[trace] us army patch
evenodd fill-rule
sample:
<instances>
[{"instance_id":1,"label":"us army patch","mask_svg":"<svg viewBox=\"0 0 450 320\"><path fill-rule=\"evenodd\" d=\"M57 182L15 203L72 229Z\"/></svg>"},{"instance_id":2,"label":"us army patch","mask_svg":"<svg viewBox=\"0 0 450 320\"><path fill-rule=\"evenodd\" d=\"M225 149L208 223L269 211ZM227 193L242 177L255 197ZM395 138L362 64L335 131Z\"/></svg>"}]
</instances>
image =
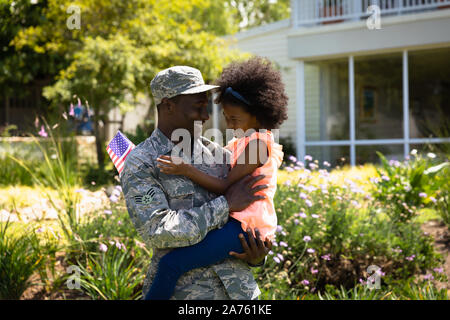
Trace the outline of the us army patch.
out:
<instances>
[{"instance_id":1,"label":"us army patch","mask_svg":"<svg viewBox=\"0 0 450 320\"><path fill-rule=\"evenodd\" d=\"M147 192L146 194L139 196L135 196L135 202L138 203L146 204L147 205L151 203L155 194L155 190L152 188L150 188Z\"/></svg>"}]
</instances>

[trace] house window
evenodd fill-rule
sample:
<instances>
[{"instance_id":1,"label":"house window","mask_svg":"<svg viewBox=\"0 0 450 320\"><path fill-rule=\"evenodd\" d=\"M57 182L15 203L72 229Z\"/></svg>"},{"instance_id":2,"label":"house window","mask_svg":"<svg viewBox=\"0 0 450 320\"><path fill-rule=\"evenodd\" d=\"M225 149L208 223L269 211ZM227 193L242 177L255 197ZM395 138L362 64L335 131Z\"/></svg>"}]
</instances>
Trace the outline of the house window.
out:
<instances>
[{"instance_id":1,"label":"house window","mask_svg":"<svg viewBox=\"0 0 450 320\"><path fill-rule=\"evenodd\" d=\"M389 159L402 160L404 151L403 144L385 144L383 145L372 145L356 146L356 164L363 164L368 162L375 163L379 161L376 151L380 152L384 155Z\"/></svg>"},{"instance_id":2,"label":"house window","mask_svg":"<svg viewBox=\"0 0 450 320\"><path fill-rule=\"evenodd\" d=\"M409 52L409 100L410 134L410 138L450 137L450 48L414 51Z\"/></svg>"},{"instance_id":3,"label":"house window","mask_svg":"<svg viewBox=\"0 0 450 320\"><path fill-rule=\"evenodd\" d=\"M300 116L297 121L298 140L297 156L301 158L308 153L320 161L327 161L335 165L340 165L343 158L349 158L352 165L368 162L379 162L375 151L379 151L391 159L402 160L413 148L419 151L448 154L450 150L450 75L450 65L447 60L450 55L450 48L407 51L397 53L350 57L343 59L310 62L300 61L297 68L297 76L300 80L297 84L297 111Z\"/></svg>"},{"instance_id":4,"label":"house window","mask_svg":"<svg viewBox=\"0 0 450 320\"><path fill-rule=\"evenodd\" d=\"M403 138L403 114L402 91L402 56L400 52L394 55L375 55L356 57L354 58L355 84L355 117L356 139L378 139Z\"/></svg>"},{"instance_id":5,"label":"house window","mask_svg":"<svg viewBox=\"0 0 450 320\"><path fill-rule=\"evenodd\" d=\"M349 139L349 121L348 94L349 90L348 77L348 59L341 59L339 60L305 63L305 92L306 106L305 110L306 114L306 138L308 141L325 140L344 140Z\"/></svg>"}]
</instances>

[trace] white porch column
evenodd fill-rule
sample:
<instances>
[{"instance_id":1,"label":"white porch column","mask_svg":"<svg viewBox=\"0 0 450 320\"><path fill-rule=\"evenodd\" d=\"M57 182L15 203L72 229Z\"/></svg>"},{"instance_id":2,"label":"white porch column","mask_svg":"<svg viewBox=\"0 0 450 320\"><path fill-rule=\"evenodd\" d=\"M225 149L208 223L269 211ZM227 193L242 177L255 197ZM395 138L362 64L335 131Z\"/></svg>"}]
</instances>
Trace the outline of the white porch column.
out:
<instances>
[{"instance_id":1,"label":"white porch column","mask_svg":"<svg viewBox=\"0 0 450 320\"><path fill-rule=\"evenodd\" d=\"M299 161L303 161L306 152L305 149L306 132L305 123L305 82L304 61L298 61L296 69L296 121L296 148L297 154L296 156Z\"/></svg>"},{"instance_id":2,"label":"white porch column","mask_svg":"<svg viewBox=\"0 0 450 320\"><path fill-rule=\"evenodd\" d=\"M403 54L403 78L402 76L403 84L403 124L404 146L404 157L408 156L410 147L409 146L410 142L409 123L409 90L408 57L408 51L404 49Z\"/></svg>"},{"instance_id":3,"label":"white porch column","mask_svg":"<svg viewBox=\"0 0 450 320\"><path fill-rule=\"evenodd\" d=\"M354 71L354 57L350 55L348 60L349 66L349 110L350 142L350 163L353 167L356 163L355 140L355 94Z\"/></svg>"},{"instance_id":4,"label":"white porch column","mask_svg":"<svg viewBox=\"0 0 450 320\"><path fill-rule=\"evenodd\" d=\"M213 93L212 96L212 124L214 129L219 129L219 119L218 106L214 101L216 97L216 93Z\"/></svg>"}]
</instances>

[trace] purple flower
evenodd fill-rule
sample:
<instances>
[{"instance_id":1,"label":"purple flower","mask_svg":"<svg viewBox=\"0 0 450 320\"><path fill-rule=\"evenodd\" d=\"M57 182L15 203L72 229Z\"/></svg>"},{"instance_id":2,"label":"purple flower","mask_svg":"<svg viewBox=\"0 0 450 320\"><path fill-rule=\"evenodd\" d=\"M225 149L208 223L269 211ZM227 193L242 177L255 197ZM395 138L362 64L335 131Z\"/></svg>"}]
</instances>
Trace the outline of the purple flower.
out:
<instances>
[{"instance_id":1,"label":"purple flower","mask_svg":"<svg viewBox=\"0 0 450 320\"><path fill-rule=\"evenodd\" d=\"M374 273L376 273L381 276L385 276L385 272L382 272L381 269L379 269Z\"/></svg>"},{"instance_id":2,"label":"purple flower","mask_svg":"<svg viewBox=\"0 0 450 320\"><path fill-rule=\"evenodd\" d=\"M311 241L311 237L309 236L304 236L303 240L306 242L307 242Z\"/></svg>"},{"instance_id":3,"label":"purple flower","mask_svg":"<svg viewBox=\"0 0 450 320\"><path fill-rule=\"evenodd\" d=\"M314 159L309 155L305 155L304 160L307 161L311 161Z\"/></svg>"},{"instance_id":4,"label":"purple flower","mask_svg":"<svg viewBox=\"0 0 450 320\"><path fill-rule=\"evenodd\" d=\"M126 248L124 244L117 241L116 243L116 247L120 250L124 249L122 250L126 251Z\"/></svg>"},{"instance_id":5,"label":"purple flower","mask_svg":"<svg viewBox=\"0 0 450 320\"><path fill-rule=\"evenodd\" d=\"M427 196L427 194L423 192L421 192L420 194L419 192L419 197L426 198Z\"/></svg>"},{"instance_id":6,"label":"purple flower","mask_svg":"<svg viewBox=\"0 0 450 320\"><path fill-rule=\"evenodd\" d=\"M37 133L41 136L44 137L48 137L48 135L45 130L44 127L44 125L41 125L41 130Z\"/></svg>"},{"instance_id":7,"label":"purple flower","mask_svg":"<svg viewBox=\"0 0 450 320\"><path fill-rule=\"evenodd\" d=\"M103 252L106 252L108 249L108 247L104 244L102 242L99 246L99 250Z\"/></svg>"},{"instance_id":8,"label":"purple flower","mask_svg":"<svg viewBox=\"0 0 450 320\"><path fill-rule=\"evenodd\" d=\"M438 202L437 201L436 198L435 198L431 196L428 198L434 203Z\"/></svg>"},{"instance_id":9,"label":"purple flower","mask_svg":"<svg viewBox=\"0 0 450 320\"><path fill-rule=\"evenodd\" d=\"M423 278L426 280L433 280L434 278L432 274L426 274Z\"/></svg>"},{"instance_id":10,"label":"purple flower","mask_svg":"<svg viewBox=\"0 0 450 320\"><path fill-rule=\"evenodd\" d=\"M299 196L300 196L300 198L305 200L306 198L307 200L307 195L305 193L301 192Z\"/></svg>"},{"instance_id":11,"label":"purple flower","mask_svg":"<svg viewBox=\"0 0 450 320\"><path fill-rule=\"evenodd\" d=\"M298 161L296 162L297 166L304 167L304 163L300 161Z\"/></svg>"},{"instance_id":12,"label":"purple flower","mask_svg":"<svg viewBox=\"0 0 450 320\"><path fill-rule=\"evenodd\" d=\"M314 274L318 273L318 269L311 268L311 273Z\"/></svg>"},{"instance_id":13,"label":"purple flower","mask_svg":"<svg viewBox=\"0 0 450 320\"><path fill-rule=\"evenodd\" d=\"M331 254L327 254L320 257L323 259L329 261L331 260L330 255Z\"/></svg>"},{"instance_id":14,"label":"purple flower","mask_svg":"<svg viewBox=\"0 0 450 320\"><path fill-rule=\"evenodd\" d=\"M111 195L109 199L110 199L110 201L114 203L118 201L118 197L117 196L113 194L114 195Z\"/></svg>"},{"instance_id":15,"label":"purple flower","mask_svg":"<svg viewBox=\"0 0 450 320\"><path fill-rule=\"evenodd\" d=\"M297 219L295 219L294 222L295 225L297 225L301 222Z\"/></svg>"},{"instance_id":16,"label":"purple flower","mask_svg":"<svg viewBox=\"0 0 450 320\"><path fill-rule=\"evenodd\" d=\"M443 273L443 268L441 267L439 268L434 268L433 271L437 273Z\"/></svg>"},{"instance_id":17,"label":"purple flower","mask_svg":"<svg viewBox=\"0 0 450 320\"><path fill-rule=\"evenodd\" d=\"M387 176L383 175L381 178L381 179L386 181L390 181L390 178Z\"/></svg>"},{"instance_id":18,"label":"purple flower","mask_svg":"<svg viewBox=\"0 0 450 320\"><path fill-rule=\"evenodd\" d=\"M294 170L294 169L290 167L286 167L286 171L289 172L293 172Z\"/></svg>"},{"instance_id":19,"label":"purple flower","mask_svg":"<svg viewBox=\"0 0 450 320\"><path fill-rule=\"evenodd\" d=\"M277 233L281 232L283 228L282 227L281 225L277 225L276 230Z\"/></svg>"},{"instance_id":20,"label":"purple flower","mask_svg":"<svg viewBox=\"0 0 450 320\"><path fill-rule=\"evenodd\" d=\"M331 165L329 162L325 161L323 163L324 166L328 167L332 166Z\"/></svg>"},{"instance_id":21,"label":"purple flower","mask_svg":"<svg viewBox=\"0 0 450 320\"><path fill-rule=\"evenodd\" d=\"M284 261L284 258L282 254L277 254L277 257L281 260L279 261Z\"/></svg>"},{"instance_id":22,"label":"purple flower","mask_svg":"<svg viewBox=\"0 0 450 320\"><path fill-rule=\"evenodd\" d=\"M278 246L278 243L275 241L274 242L273 240L272 245L276 247Z\"/></svg>"},{"instance_id":23,"label":"purple flower","mask_svg":"<svg viewBox=\"0 0 450 320\"><path fill-rule=\"evenodd\" d=\"M400 162L396 160L390 160L389 163L390 166L398 167L400 166Z\"/></svg>"},{"instance_id":24,"label":"purple flower","mask_svg":"<svg viewBox=\"0 0 450 320\"><path fill-rule=\"evenodd\" d=\"M311 201L307 199L306 201L305 199L305 203L308 207L312 207L312 205L313 205Z\"/></svg>"},{"instance_id":25,"label":"purple flower","mask_svg":"<svg viewBox=\"0 0 450 320\"><path fill-rule=\"evenodd\" d=\"M273 257L273 260L278 264L281 262L279 258L277 257Z\"/></svg>"},{"instance_id":26,"label":"purple flower","mask_svg":"<svg viewBox=\"0 0 450 320\"><path fill-rule=\"evenodd\" d=\"M307 251L309 253L313 253L316 251L314 249L310 248L308 248Z\"/></svg>"},{"instance_id":27,"label":"purple flower","mask_svg":"<svg viewBox=\"0 0 450 320\"><path fill-rule=\"evenodd\" d=\"M110 210L104 210L104 213L108 215L111 215L112 213L112 211Z\"/></svg>"},{"instance_id":28,"label":"purple flower","mask_svg":"<svg viewBox=\"0 0 450 320\"><path fill-rule=\"evenodd\" d=\"M311 217L316 219L319 218L319 215L315 214L311 214Z\"/></svg>"},{"instance_id":29,"label":"purple flower","mask_svg":"<svg viewBox=\"0 0 450 320\"><path fill-rule=\"evenodd\" d=\"M304 218L308 217L307 216L304 212L300 212L299 215L299 217Z\"/></svg>"},{"instance_id":30,"label":"purple flower","mask_svg":"<svg viewBox=\"0 0 450 320\"><path fill-rule=\"evenodd\" d=\"M71 103L70 106L69 115L71 116L75 116L73 103Z\"/></svg>"},{"instance_id":31,"label":"purple flower","mask_svg":"<svg viewBox=\"0 0 450 320\"><path fill-rule=\"evenodd\" d=\"M269 255L273 255L274 253L271 249L268 253Z\"/></svg>"},{"instance_id":32,"label":"purple flower","mask_svg":"<svg viewBox=\"0 0 450 320\"><path fill-rule=\"evenodd\" d=\"M315 170L318 166L314 163L309 163L309 166L311 170Z\"/></svg>"},{"instance_id":33,"label":"purple flower","mask_svg":"<svg viewBox=\"0 0 450 320\"><path fill-rule=\"evenodd\" d=\"M288 244L286 242L282 241L280 241L279 245L280 243L280 246L284 247L288 247Z\"/></svg>"},{"instance_id":34,"label":"purple flower","mask_svg":"<svg viewBox=\"0 0 450 320\"><path fill-rule=\"evenodd\" d=\"M301 281L302 284L306 286L310 284L310 282L309 281L305 279L306 280Z\"/></svg>"},{"instance_id":35,"label":"purple flower","mask_svg":"<svg viewBox=\"0 0 450 320\"><path fill-rule=\"evenodd\" d=\"M415 257L415 255L411 255L411 256L404 258L409 261L413 261Z\"/></svg>"}]
</instances>

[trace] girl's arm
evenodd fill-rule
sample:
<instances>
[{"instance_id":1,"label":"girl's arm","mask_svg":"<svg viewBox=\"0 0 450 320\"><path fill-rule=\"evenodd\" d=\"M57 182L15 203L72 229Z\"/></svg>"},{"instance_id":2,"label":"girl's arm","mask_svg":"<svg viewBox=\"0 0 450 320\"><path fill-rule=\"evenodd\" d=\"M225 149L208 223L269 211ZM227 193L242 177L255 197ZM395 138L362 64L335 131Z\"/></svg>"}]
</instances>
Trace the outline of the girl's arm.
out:
<instances>
[{"instance_id":1,"label":"girl's arm","mask_svg":"<svg viewBox=\"0 0 450 320\"><path fill-rule=\"evenodd\" d=\"M156 160L159 162L157 166L160 168L163 173L182 175L187 177L207 190L217 194L224 194L228 188L230 186L241 179L245 176L250 174L257 168L262 165L267 161L267 145L259 139L259 148L266 151L261 156L258 148L258 140L251 140L243 152L239 157L235 166L231 170L226 178L222 179L208 175L194 167L190 164L182 163L175 164L173 160L170 156L161 156Z\"/></svg>"}]
</instances>

